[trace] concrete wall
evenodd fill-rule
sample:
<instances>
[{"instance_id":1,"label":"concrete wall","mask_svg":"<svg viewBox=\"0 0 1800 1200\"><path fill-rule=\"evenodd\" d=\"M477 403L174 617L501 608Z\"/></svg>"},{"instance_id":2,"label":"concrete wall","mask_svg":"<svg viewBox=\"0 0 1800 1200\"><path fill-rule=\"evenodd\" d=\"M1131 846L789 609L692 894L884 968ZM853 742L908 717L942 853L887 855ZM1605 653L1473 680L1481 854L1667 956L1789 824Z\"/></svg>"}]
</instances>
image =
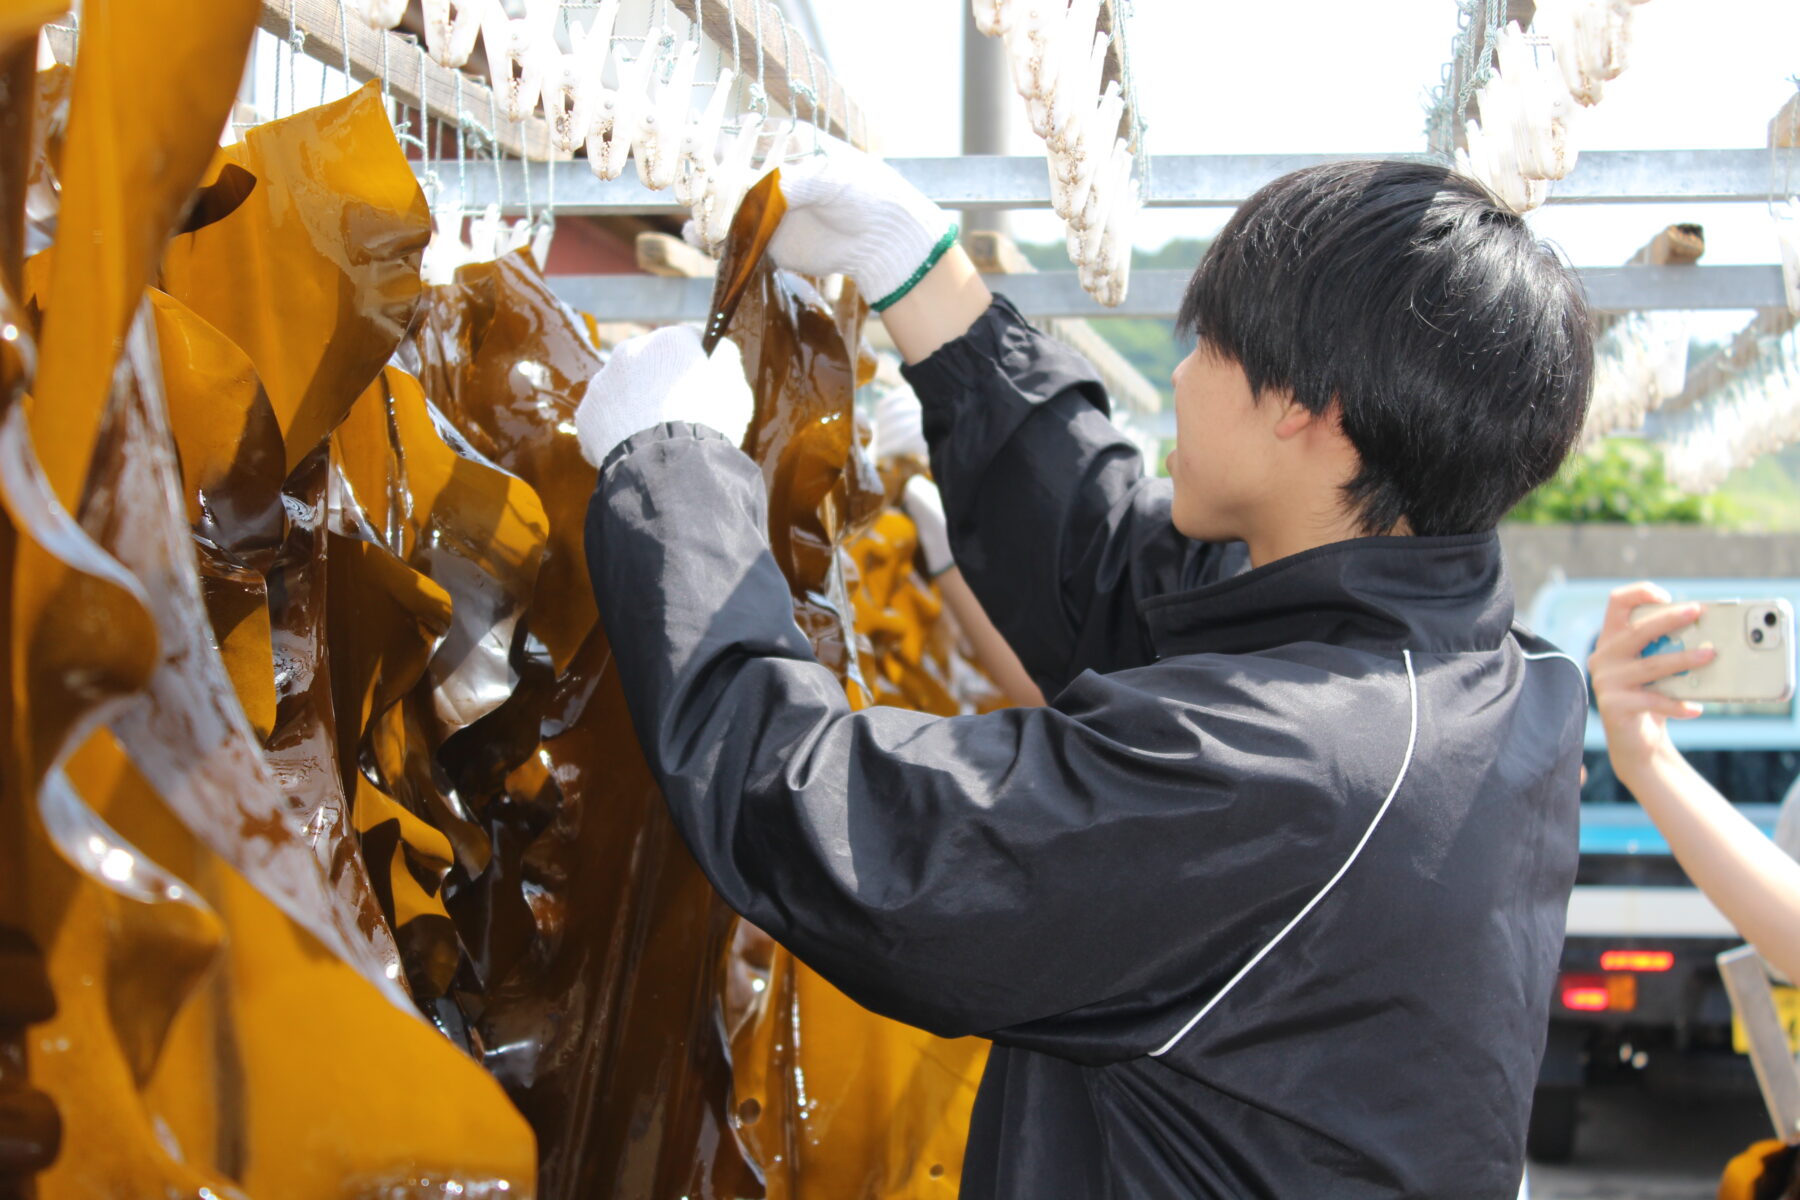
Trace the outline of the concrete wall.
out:
<instances>
[{"instance_id":1,"label":"concrete wall","mask_svg":"<svg viewBox=\"0 0 1800 1200\"><path fill-rule=\"evenodd\" d=\"M1560 574L1566 578L1646 578L1654 580L1701 577L1800 578L1800 534L1725 533L1699 526L1644 526L1591 524L1562 526L1505 525L1500 532L1519 610L1524 611L1540 586Z\"/></svg>"}]
</instances>

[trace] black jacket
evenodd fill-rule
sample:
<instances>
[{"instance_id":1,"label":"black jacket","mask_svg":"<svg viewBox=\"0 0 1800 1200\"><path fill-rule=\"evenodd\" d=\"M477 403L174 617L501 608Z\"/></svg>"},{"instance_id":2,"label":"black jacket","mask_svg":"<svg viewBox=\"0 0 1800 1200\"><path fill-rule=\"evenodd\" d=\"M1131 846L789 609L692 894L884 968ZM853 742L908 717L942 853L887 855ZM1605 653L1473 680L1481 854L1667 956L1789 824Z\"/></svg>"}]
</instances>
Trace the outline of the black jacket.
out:
<instances>
[{"instance_id":1,"label":"black jacket","mask_svg":"<svg viewBox=\"0 0 1800 1200\"><path fill-rule=\"evenodd\" d=\"M596 594L638 732L682 833L722 898L865 1006L945 1035L984 1034L996 1043L975 1107L961 1194L982 1197L1513 1197L1519 1185L1526 1123L1575 868L1583 683L1579 666L1512 625L1513 605L1496 536L1355 539L1248 570L1243 546L1193 544L1170 526L1168 482L1144 479L1138 455L1107 421L1105 396L1084 360L1032 330L1002 300L966 335L912 369L959 565L1052 704L951 720L882 707L854 713L792 620L788 588L766 548L763 476L745 456L711 430L673 423L634 436L604 464L586 535Z\"/></svg>"}]
</instances>

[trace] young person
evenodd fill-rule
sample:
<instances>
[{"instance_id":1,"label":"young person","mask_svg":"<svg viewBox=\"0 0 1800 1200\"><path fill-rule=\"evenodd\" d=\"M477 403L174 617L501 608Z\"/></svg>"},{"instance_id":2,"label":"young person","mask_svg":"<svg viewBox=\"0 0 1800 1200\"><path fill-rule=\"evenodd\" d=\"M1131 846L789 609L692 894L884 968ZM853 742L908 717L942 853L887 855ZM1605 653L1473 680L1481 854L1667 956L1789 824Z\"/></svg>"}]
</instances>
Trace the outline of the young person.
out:
<instances>
[{"instance_id":1,"label":"young person","mask_svg":"<svg viewBox=\"0 0 1800 1200\"><path fill-rule=\"evenodd\" d=\"M1238 209L1192 278L1181 317L1199 345L1176 371L1172 480L1153 480L1107 419L1107 399L1090 366L986 292L943 214L883 165L837 145L809 169L783 172L790 210L771 248L782 265L811 274L848 273L881 308L919 398L957 564L1051 703L953 720L881 708L853 712L792 621L787 587L766 548L762 475L734 444L751 402L734 354L703 357L692 329L666 329L622 346L593 383L577 423L601 474L586 534L593 582L638 733L685 839L724 899L867 1007L946 1035L981 1034L995 1043L974 1113L962 1180L964 1197L1511 1197L1519 1191L1525 1129L1575 867L1583 685L1580 667L1518 628L1494 526L1519 497L1554 473L1582 425L1592 368L1588 313L1573 274L1477 185L1435 165L1350 161L1278 179Z\"/></svg>"}]
</instances>

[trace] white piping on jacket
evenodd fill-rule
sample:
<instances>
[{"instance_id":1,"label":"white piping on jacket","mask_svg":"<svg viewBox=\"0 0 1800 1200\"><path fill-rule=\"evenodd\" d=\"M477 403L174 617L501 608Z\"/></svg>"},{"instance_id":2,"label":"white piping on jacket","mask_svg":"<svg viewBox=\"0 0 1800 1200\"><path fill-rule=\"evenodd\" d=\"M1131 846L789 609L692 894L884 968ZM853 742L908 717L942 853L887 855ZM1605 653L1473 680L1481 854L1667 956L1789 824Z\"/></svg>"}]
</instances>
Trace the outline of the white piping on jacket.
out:
<instances>
[{"instance_id":1,"label":"white piping on jacket","mask_svg":"<svg viewBox=\"0 0 1800 1200\"><path fill-rule=\"evenodd\" d=\"M1571 664L1577 669L1579 677L1583 685L1585 703L1587 696L1587 679L1586 668L1576 659L1569 654L1558 651L1552 651L1532 653L1521 651L1522 657L1528 661L1537 661L1549 659L1561 659Z\"/></svg>"},{"instance_id":2,"label":"white piping on jacket","mask_svg":"<svg viewBox=\"0 0 1800 1200\"><path fill-rule=\"evenodd\" d=\"M1414 754L1419 728L1419 696L1410 650L1404 650L1403 654L1409 688L1411 714L1409 735L1402 764L1387 795L1362 836L1348 857L1316 895L1192 1017L1162 1046L1149 1052L1149 1056L1158 1057L1170 1050L1208 1013L1319 904L1356 861L1391 805L1404 781Z\"/></svg>"}]
</instances>

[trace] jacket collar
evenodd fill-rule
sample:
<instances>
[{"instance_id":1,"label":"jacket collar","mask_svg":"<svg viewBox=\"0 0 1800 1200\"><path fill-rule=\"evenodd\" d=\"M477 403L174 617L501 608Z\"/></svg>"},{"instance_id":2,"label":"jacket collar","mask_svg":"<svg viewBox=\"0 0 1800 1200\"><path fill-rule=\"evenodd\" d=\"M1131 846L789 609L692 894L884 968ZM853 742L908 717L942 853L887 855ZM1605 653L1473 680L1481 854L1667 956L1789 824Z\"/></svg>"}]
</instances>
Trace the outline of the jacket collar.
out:
<instances>
[{"instance_id":1,"label":"jacket collar","mask_svg":"<svg viewBox=\"0 0 1800 1200\"><path fill-rule=\"evenodd\" d=\"M1145 603L1142 610L1158 657L1197 653L1252 653L1296 642L1316 642L1370 650L1446 653L1497 648L1512 625L1514 604L1497 533L1492 532L1442 537L1368 537L1324 545L1190 591L1158 597Z\"/></svg>"}]
</instances>

